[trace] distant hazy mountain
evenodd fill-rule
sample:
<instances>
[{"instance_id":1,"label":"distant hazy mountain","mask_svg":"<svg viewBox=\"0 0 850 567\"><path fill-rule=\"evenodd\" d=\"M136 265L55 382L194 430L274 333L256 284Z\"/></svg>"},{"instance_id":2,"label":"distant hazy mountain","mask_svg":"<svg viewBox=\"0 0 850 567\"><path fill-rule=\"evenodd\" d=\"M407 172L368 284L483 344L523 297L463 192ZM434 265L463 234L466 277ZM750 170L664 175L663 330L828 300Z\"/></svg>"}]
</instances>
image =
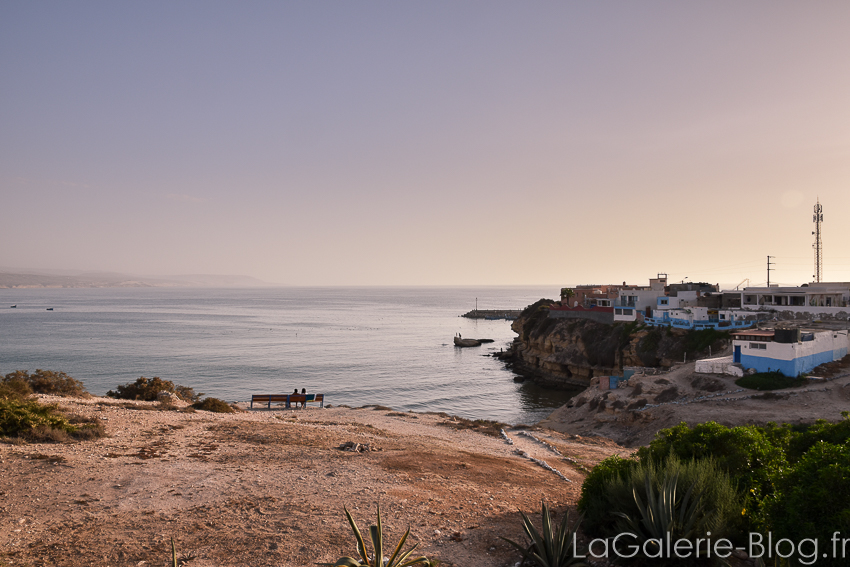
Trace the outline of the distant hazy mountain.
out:
<instances>
[{"instance_id":1,"label":"distant hazy mountain","mask_svg":"<svg viewBox=\"0 0 850 567\"><path fill-rule=\"evenodd\" d=\"M53 273L37 271L19 272L11 270L0 271L0 288L58 288L103 287L257 287L273 285L252 277L236 275L209 275L205 274L193 275L140 276L106 272Z\"/></svg>"}]
</instances>

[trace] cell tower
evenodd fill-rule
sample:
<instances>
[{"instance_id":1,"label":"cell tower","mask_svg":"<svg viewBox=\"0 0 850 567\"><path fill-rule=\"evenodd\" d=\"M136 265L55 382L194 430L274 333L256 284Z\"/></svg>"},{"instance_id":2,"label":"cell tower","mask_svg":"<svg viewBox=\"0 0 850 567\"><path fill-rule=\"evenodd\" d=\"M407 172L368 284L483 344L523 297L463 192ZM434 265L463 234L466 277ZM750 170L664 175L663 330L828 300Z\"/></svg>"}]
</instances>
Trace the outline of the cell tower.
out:
<instances>
[{"instance_id":1,"label":"cell tower","mask_svg":"<svg viewBox=\"0 0 850 567\"><path fill-rule=\"evenodd\" d=\"M815 243L812 245L815 250L815 273L813 276L815 282L821 282L822 272L823 272L822 263L822 252L821 229L821 224L823 220L822 207L819 203L819 198L814 208L813 222L815 223L816 230L811 233L815 236Z\"/></svg>"}]
</instances>

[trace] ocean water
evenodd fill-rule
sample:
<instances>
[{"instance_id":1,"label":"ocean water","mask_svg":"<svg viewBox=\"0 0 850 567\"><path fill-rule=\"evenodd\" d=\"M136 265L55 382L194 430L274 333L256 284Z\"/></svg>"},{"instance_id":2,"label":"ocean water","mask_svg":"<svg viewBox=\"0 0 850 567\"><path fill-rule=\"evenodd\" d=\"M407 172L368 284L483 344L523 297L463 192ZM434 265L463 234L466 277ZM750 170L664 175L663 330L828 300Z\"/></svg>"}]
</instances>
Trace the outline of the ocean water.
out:
<instances>
[{"instance_id":1,"label":"ocean water","mask_svg":"<svg viewBox=\"0 0 850 567\"><path fill-rule=\"evenodd\" d=\"M575 393L547 391L528 383L519 384L501 362L489 355L508 345L515 336L508 321L469 320L458 316L475 307L476 297L480 309L519 309L543 297L556 296L557 288L511 287L456 288L440 287L411 287L309 288L288 287L252 289L105 288L101 289L0 289L0 373L38 368L65 372L82 382L96 396L141 377L157 376L228 401L245 401L257 393L288 393L301 388L326 395L326 403L353 405L379 404L400 410L441 411L469 418L493 419L515 424L537 422ZM451 338L458 332L469 338L492 338L494 342L468 349L455 348Z\"/></svg>"}]
</instances>

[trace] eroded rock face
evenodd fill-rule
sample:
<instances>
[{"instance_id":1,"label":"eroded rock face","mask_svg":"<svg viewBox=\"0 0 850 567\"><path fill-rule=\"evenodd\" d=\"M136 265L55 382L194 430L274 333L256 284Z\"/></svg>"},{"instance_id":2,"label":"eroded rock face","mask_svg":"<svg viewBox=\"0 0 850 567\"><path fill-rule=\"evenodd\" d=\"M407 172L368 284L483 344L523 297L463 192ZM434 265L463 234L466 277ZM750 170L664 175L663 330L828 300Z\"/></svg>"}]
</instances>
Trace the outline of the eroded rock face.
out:
<instances>
[{"instance_id":1,"label":"eroded rock face","mask_svg":"<svg viewBox=\"0 0 850 567\"><path fill-rule=\"evenodd\" d=\"M688 346L688 332L674 329L644 328L638 325L621 323L610 325L579 319L553 319L548 317L548 308L555 301L543 299L525 309L511 327L519 335L502 358L512 364L514 370L545 387L567 389L587 387L592 377L620 374L623 367L656 367L667 368L685 359ZM723 341L712 345L716 350L723 347ZM688 353L690 359L696 353Z\"/></svg>"}]
</instances>

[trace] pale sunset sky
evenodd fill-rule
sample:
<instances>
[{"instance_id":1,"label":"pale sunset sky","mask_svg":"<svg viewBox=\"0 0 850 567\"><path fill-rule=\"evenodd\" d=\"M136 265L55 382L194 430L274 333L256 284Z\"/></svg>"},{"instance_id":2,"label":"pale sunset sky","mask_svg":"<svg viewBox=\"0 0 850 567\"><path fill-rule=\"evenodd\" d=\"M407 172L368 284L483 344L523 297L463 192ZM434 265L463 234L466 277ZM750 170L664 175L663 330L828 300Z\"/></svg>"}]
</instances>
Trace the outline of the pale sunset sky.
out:
<instances>
[{"instance_id":1,"label":"pale sunset sky","mask_svg":"<svg viewBox=\"0 0 850 567\"><path fill-rule=\"evenodd\" d=\"M141 274L244 274L274 283L301 285L482 285L616 283L645 284L660 271L674 280L764 284L767 255L775 256L771 282L795 285L813 279L812 208L818 198L823 206L824 280L850 282L850 1L578 2L427 1L383 2L48 1L8 0L0 3L0 270L90 270Z\"/></svg>"}]
</instances>

